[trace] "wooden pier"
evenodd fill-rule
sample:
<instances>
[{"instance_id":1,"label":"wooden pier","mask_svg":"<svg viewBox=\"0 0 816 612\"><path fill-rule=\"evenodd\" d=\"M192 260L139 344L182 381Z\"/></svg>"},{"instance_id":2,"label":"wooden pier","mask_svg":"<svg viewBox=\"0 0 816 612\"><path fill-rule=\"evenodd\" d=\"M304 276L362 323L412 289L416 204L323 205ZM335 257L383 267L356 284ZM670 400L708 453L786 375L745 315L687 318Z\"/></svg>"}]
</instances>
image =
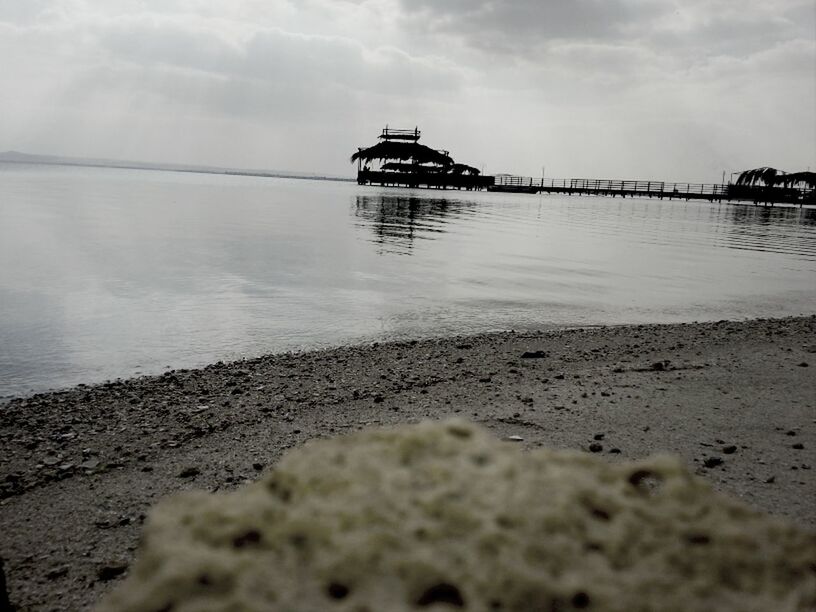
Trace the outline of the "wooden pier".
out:
<instances>
[{"instance_id":1,"label":"wooden pier","mask_svg":"<svg viewBox=\"0 0 816 612\"><path fill-rule=\"evenodd\" d=\"M508 175L496 175L492 186L488 187L489 191L509 193L552 193L572 195L592 195L618 197L644 197L662 199L706 200L712 202L718 202L734 200L752 201L756 204L765 204L784 203L797 205L816 204L816 192L812 189L753 187L732 184L688 183L636 180L588 179L538 179Z\"/></svg>"},{"instance_id":2,"label":"wooden pier","mask_svg":"<svg viewBox=\"0 0 816 612\"><path fill-rule=\"evenodd\" d=\"M721 201L728 198L728 186L719 184L691 183L671 183L657 181L594 179L534 179L530 177L500 176L496 177L491 191L531 193L555 193L573 195L599 195L606 196L663 198L702 199L712 201Z\"/></svg>"},{"instance_id":3,"label":"wooden pier","mask_svg":"<svg viewBox=\"0 0 816 612\"><path fill-rule=\"evenodd\" d=\"M361 147L351 156L350 161L357 164L357 184L413 188L483 190L504 193L545 193L615 197L642 197L656 199L706 200L710 202L735 201L769 204L816 205L816 173L808 171L789 173L766 167L743 171L735 183L685 183L643 180L587 179L583 178L563 179L537 179L506 174L487 176L474 166L455 162L447 150L435 149L419 143L421 135L420 129L393 129L386 125L375 144L365 148Z\"/></svg>"}]
</instances>

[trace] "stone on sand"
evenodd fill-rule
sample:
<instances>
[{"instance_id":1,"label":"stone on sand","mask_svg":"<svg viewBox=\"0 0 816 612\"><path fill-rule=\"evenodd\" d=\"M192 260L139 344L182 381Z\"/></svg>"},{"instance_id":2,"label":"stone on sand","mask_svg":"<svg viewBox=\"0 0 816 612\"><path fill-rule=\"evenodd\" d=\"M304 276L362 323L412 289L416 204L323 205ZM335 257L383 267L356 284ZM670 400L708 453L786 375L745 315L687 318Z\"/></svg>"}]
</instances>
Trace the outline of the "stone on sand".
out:
<instances>
[{"instance_id":1,"label":"stone on sand","mask_svg":"<svg viewBox=\"0 0 816 612\"><path fill-rule=\"evenodd\" d=\"M334 611L481 610L517 611L586 609L607 611L810 610L816 606L816 536L713 491L707 482L689 473L678 459L663 456L612 464L580 451L523 450L516 444L496 440L484 430L459 420L375 430L309 443L287 455L257 482L230 493L184 492L161 503L150 514L139 556L124 582L99 603L98 612L130 612L226 610Z\"/></svg>"}]
</instances>

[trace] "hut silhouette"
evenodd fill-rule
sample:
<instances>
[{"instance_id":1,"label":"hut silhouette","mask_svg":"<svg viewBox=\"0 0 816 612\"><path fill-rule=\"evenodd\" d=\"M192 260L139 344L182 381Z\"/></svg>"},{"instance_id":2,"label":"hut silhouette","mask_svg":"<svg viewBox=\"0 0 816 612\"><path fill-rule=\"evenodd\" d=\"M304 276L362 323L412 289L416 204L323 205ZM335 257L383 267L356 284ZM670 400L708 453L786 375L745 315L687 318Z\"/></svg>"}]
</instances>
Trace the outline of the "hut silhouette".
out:
<instances>
[{"instance_id":1,"label":"hut silhouette","mask_svg":"<svg viewBox=\"0 0 816 612\"><path fill-rule=\"evenodd\" d=\"M378 138L381 142L366 148L360 148L351 157L351 162L358 164L358 183L390 186L467 189L483 189L493 185L493 177L482 176L479 170L472 166L455 162L447 150L435 149L420 143L421 133L417 126L413 130L393 129L386 126ZM373 170L371 164L376 166Z\"/></svg>"},{"instance_id":2,"label":"hut silhouette","mask_svg":"<svg viewBox=\"0 0 816 612\"><path fill-rule=\"evenodd\" d=\"M788 173L772 167L765 166L741 172L734 184L729 186L729 196L744 199L752 199L756 202L788 202L801 204L816 204L816 173L807 171Z\"/></svg>"}]
</instances>

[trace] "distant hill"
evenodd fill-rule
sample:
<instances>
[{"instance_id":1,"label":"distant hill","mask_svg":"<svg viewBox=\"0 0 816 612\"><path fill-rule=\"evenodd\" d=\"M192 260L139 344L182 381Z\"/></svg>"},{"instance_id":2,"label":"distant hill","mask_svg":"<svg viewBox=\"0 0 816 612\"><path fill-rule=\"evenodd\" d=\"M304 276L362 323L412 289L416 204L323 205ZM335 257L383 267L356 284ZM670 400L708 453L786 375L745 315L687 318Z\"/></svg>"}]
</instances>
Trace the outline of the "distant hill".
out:
<instances>
[{"instance_id":1,"label":"distant hill","mask_svg":"<svg viewBox=\"0 0 816 612\"><path fill-rule=\"evenodd\" d=\"M0 152L0 163L17 163L93 167L185 172L269 177L319 180L352 181L356 179L346 177L287 171L228 168L197 165L159 163L122 160L30 154L16 151Z\"/></svg>"}]
</instances>

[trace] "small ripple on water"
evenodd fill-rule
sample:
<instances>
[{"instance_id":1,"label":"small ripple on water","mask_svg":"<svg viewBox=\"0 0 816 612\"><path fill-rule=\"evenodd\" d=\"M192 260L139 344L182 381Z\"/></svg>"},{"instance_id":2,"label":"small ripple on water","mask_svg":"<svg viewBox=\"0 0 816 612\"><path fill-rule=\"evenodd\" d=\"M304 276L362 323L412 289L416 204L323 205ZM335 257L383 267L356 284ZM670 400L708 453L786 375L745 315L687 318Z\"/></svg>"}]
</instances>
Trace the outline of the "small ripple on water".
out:
<instances>
[{"instance_id":1,"label":"small ripple on water","mask_svg":"<svg viewBox=\"0 0 816 612\"><path fill-rule=\"evenodd\" d=\"M94 380L248 355L361 340L546 326L796 314L811 309L816 300L816 211L646 200L373 189L350 184L185 175L85 169L56 171L41 168L6 172L0 186L0 258L16 263L0 270L0 394Z\"/></svg>"}]
</instances>

